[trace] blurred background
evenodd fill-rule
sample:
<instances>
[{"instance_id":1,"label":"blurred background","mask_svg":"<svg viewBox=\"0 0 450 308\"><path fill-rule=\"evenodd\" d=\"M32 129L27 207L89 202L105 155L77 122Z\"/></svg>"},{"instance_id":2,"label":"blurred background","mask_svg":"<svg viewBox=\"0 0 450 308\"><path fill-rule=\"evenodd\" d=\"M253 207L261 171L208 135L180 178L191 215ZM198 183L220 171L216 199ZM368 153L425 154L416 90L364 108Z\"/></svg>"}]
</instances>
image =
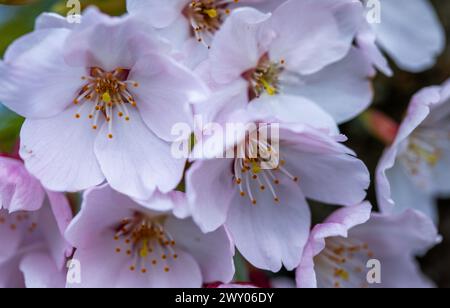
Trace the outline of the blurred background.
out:
<instances>
[{"instance_id":1,"label":"blurred background","mask_svg":"<svg viewBox=\"0 0 450 308\"><path fill-rule=\"evenodd\" d=\"M375 97L372 109L381 111L396 121L400 122L406 110L411 97L419 90L427 86L441 84L450 77L450 1L432 0L441 19L447 31L447 48L434 68L421 74L411 74L395 69L395 75L391 78L387 78L380 74L374 81ZM45 11L52 11L64 14L66 10L66 1L62 0L0 0L0 55L2 55L11 42L20 36L32 30L36 16ZM426 256L420 260L425 273L434 280L439 287L450 287L450 200L440 200L440 220L439 229L444 238L444 242L435 248ZM371 134L367 127L364 115L342 127L343 132L349 137L349 146L356 151L361 159L366 163L373 174L384 149L384 144ZM4 108L0 102L0 152L10 152L16 143L23 119ZM112 15L119 15L125 12L125 0L81 0L82 6L96 5L104 11ZM257 280L265 280L269 274L265 274L258 272L248 271L242 260L237 259L238 279L249 281L248 275ZM319 205L313 207L313 218L318 222L328 215L333 208ZM375 193L372 186L369 195L369 200L376 205ZM28 3L24 5L6 5L4 4L15 4ZM395 65L391 63L394 69Z\"/></svg>"}]
</instances>

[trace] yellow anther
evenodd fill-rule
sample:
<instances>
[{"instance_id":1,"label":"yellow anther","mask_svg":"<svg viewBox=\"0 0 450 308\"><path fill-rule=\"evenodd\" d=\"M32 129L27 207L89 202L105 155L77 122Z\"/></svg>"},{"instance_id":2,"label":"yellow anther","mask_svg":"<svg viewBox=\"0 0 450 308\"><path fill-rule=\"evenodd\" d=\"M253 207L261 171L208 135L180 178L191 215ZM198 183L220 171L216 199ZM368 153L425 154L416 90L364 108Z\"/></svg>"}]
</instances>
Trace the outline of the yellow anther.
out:
<instances>
[{"instance_id":1,"label":"yellow anther","mask_svg":"<svg viewBox=\"0 0 450 308\"><path fill-rule=\"evenodd\" d=\"M412 151L413 151L419 156L425 160L430 166L436 166L439 161L440 160L442 155L441 151L437 150L433 151L430 151L419 146L414 144L410 145Z\"/></svg>"},{"instance_id":2,"label":"yellow anther","mask_svg":"<svg viewBox=\"0 0 450 308\"><path fill-rule=\"evenodd\" d=\"M216 9L207 9L203 11L205 12L203 13L205 13L211 18L216 18L218 17L218 13Z\"/></svg>"},{"instance_id":3,"label":"yellow anther","mask_svg":"<svg viewBox=\"0 0 450 308\"><path fill-rule=\"evenodd\" d=\"M108 104L112 102L112 99L109 93L110 92L105 92L102 96L102 101Z\"/></svg>"},{"instance_id":4,"label":"yellow anther","mask_svg":"<svg viewBox=\"0 0 450 308\"><path fill-rule=\"evenodd\" d=\"M336 269L335 272L335 276L341 278L343 280L348 281L350 277L349 273L346 271L342 269Z\"/></svg>"},{"instance_id":5,"label":"yellow anther","mask_svg":"<svg viewBox=\"0 0 450 308\"><path fill-rule=\"evenodd\" d=\"M146 239L143 240L142 248L140 250L140 255L143 259L144 258L148 256L148 240Z\"/></svg>"},{"instance_id":6,"label":"yellow anther","mask_svg":"<svg viewBox=\"0 0 450 308\"><path fill-rule=\"evenodd\" d=\"M257 162L253 162L251 163L252 165L252 172L255 174L259 174L261 172L261 168Z\"/></svg>"},{"instance_id":7,"label":"yellow anther","mask_svg":"<svg viewBox=\"0 0 450 308\"><path fill-rule=\"evenodd\" d=\"M276 88L270 85L265 79L261 79L261 83L262 83L267 93L271 96L273 96L277 94L277 92Z\"/></svg>"}]
</instances>

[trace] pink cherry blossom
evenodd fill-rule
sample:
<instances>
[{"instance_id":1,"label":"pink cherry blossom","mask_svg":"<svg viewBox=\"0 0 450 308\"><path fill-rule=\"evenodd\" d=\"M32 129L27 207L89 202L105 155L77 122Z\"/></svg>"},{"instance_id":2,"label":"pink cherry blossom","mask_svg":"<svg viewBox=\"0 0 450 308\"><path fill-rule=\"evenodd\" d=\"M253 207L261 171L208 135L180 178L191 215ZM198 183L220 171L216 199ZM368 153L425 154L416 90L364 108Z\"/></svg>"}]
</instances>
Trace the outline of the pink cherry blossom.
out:
<instances>
[{"instance_id":1,"label":"pink cherry blossom","mask_svg":"<svg viewBox=\"0 0 450 308\"><path fill-rule=\"evenodd\" d=\"M128 197L114 191L108 185L86 191L81 211L66 231L66 238L77 248L74 259L79 261L81 266L81 284L68 284L69 287L191 287L199 288L205 283L220 281L227 283L233 278L234 272L233 257L235 251L224 228L204 235L190 219L179 219L171 213L185 197L179 193L172 193L168 195L157 194L147 202L139 204ZM162 211L154 211L155 207Z\"/></svg>"},{"instance_id":2,"label":"pink cherry blossom","mask_svg":"<svg viewBox=\"0 0 450 308\"><path fill-rule=\"evenodd\" d=\"M205 47L209 48L215 34L221 27L223 23L233 10L239 7L246 6L259 7L268 9L274 7L274 1L268 0L168 0L127 0L127 11L132 14L141 15L154 27L161 30L162 35L168 37L171 42L178 46L185 44L191 44L195 41L198 46L200 42Z\"/></svg>"},{"instance_id":3,"label":"pink cherry blossom","mask_svg":"<svg viewBox=\"0 0 450 308\"><path fill-rule=\"evenodd\" d=\"M372 98L372 91L370 85L370 77L376 74L371 64L360 50L351 46L363 21L362 6L355 1L342 1L338 3L326 0L307 1L288 1L279 6L272 14L266 14L251 8L241 8L234 12L215 35L208 60L206 78L210 78L215 90L220 90L224 87L240 87L241 99L240 108L245 108L251 102L250 107L271 115L275 115L283 121L296 122L305 105L316 104L326 111L339 123L351 119L367 108Z\"/></svg>"},{"instance_id":4,"label":"pink cherry blossom","mask_svg":"<svg viewBox=\"0 0 450 308\"><path fill-rule=\"evenodd\" d=\"M11 158L0 157L0 287L4 288L17 287L65 287L65 259L70 256L72 250L63 237L64 231L72 217L71 209L64 195L47 191L42 187L38 181L28 174L22 162Z\"/></svg>"},{"instance_id":5,"label":"pink cherry blossom","mask_svg":"<svg viewBox=\"0 0 450 308\"><path fill-rule=\"evenodd\" d=\"M424 253L440 241L437 231L431 220L421 213L411 210L398 215L371 214L371 206L368 202L363 204L338 210L333 214L322 224L315 226L311 233L308 243L303 253L303 258L296 272L298 288L359 288L374 287L397 288L409 287L414 288L432 287L431 282L421 273L415 257ZM379 260L381 267L381 284L369 284L367 278L368 270L367 265L369 260Z\"/></svg>"},{"instance_id":6,"label":"pink cherry blossom","mask_svg":"<svg viewBox=\"0 0 450 308\"><path fill-rule=\"evenodd\" d=\"M45 198L45 191L38 180L28 173L24 166L23 162L13 158L4 157L0 157L0 208L14 212L23 210L30 211L35 211L41 208Z\"/></svg>"},{"instance_id":7,"label":"pink cherry blossom","mask_svg":"<svg viewBox=\"0 0 450 308\"><path fill-rule=\"evenodd\" d=\"M437 212L435 204L435 196L441 196L446 197L450 195L450 180L448 170L450 163L450 82L448 81L440 87L430 87L422 90L413 97L406 116L400 127L398 134L393 144L385 152L378 166L376 181L378 200L381 209L385 212L394 212L399 213L408 208L418 209L437 221Z\"/></svg>"},{"instance_id":8,"label":"pink cherry blossom","mask_svg":"<svg viewBox=\"0 0 450 308\"><path fill-rule=\"evenodd\" d=\"M204 232L209 232L225 224L239 250L248 261L258 268L279 271L283 265L292 270L299 264L302 250L308 237L310 225L310 213L306 198L312 199L331 204L350 205L360 202L365 198L369 182L369 174L363 163L354 157L354 153L340 143L346 138L338 137L330 137L327 133L303 125L281 124L279 141L271 138L263 143L258 139L251 138L254 134L243 131L236 143L227 142L226 148L205 152L203 157L193 163L186 176L188 198L193 218ZM219 158L221 152L240 148L245 158ZM278 160L273 165L264 167L267 154L278 156ZM258 135L267 134L268 127L274 124L261 124L258 128ZM209 148L211 144L219 144L212 136L205 144L204 148ZM279 144L279 150L274 149L273 144ZM258 153L255 159L250 153ZM260 149L256 152L255 147Z\"/></svg>"},{"instance_id":9,"label":"pink cherry blossom","mask_svg":"<svg viewBox=\"0 0 450 308\"><path fill-rule=\"evenodd\" d=\"M91 9L86 12L80 25L69 24L53 14L45 14L39 18L35 31L19 39L9 47L0 66L0 100L9 108L27 118L21 132L21 155L28 170L48 188L57 191L79 191L102 183L106 180L115 189L141 199L147 199L157 189L167 193L175 188L182 178L185 161L175 159L170 155L171 129L174 123L191 123L191 112L188 103L205 97L206 89L194 74L164 54L168 47L159 40L158 36L132 17L110 17Z\"/></svg>"}]
</instances>

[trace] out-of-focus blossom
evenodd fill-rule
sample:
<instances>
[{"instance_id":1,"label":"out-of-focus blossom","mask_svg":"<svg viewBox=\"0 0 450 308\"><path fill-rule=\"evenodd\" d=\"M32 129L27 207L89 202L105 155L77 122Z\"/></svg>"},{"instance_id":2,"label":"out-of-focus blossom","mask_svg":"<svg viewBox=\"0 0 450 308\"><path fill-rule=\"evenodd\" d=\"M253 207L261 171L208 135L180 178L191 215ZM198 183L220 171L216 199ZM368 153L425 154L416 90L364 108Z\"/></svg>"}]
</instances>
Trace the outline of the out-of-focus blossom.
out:
<instances>
[{"instance_id":1,"label":"out-of-focus blossom","mask_svg":"<svg viewBox=\"0 0 450 308\"><path fill-rule=\"evenodd\" d=\"M278 6L277 1L269 0L162 0L127 0L127 9L129 13L138 16L144 20L157 30L160 35L165 38L179 51L178 55L183 62L193 67L197 65L207 57L207 52L211 45L215 35L227 18L236 8L243 7L254 7L265 10L269 10Z\"/></svg>"},{"instance_id":2,"label":"out-of-focus blossom","mask_svg":"<svg viewBox=\"0 0 450 308\"><path fill-rule=\"evenodd\" d=\"M65 259L70 256L72 250L63 237L64 232L72 217L71 209L64 195L47 191L40 185L38 181L28 174L22 162L11 158L0 157L0 288L26 287L37 288L44 287L65 287Z\"/></svg>"},{"instance_id":3,"label":"out-of-focus blossom","mask_svg":"<svg viewBox=\"0 0 450 308\"><path fill-rule=\"evenodd\" d=\"M279 137L269 136L267 132L273 124L261 124L251 132L248 127L237 134L239 138L227 144L224 149L211 146L220 142L217 136L211 137L204 145L204 149L213 148L211 152L205 150L202 158L194 162L186 176L187 193L193 218L203 231L208 232L216 229L225 223L239 251L256 267L273 271L279 271L283 264L291 271L299 264L302 250L306 242L310 229L310 213L306 198L312 199L331 204L350 205L361 202L366 196L366 190L369 184L369 174L363 163L354 157L354 153L340 143L345 137L330 137L327 133L302 125L280 125ZM237 158L217 158L234 149L241 153ZM268 141L262 141L254 136L268 136ZM278 160L267 163L268 157L278 157ZM279 145L279 150L275 148L275 144Z\"/></svg>"},{"instance_id":4,"label":"out-of-focus blossom","mask_svg":"<svg viewBox=\"0 0 450 308\"><path fill-rule=\"evenodd\" d=\"M438 56L442 53L445 47L445 32L437 15L431 3L427 0L381 0L377 1L367 0L361 0L366 7L367 19L368 24L361 29L359 39L360 47L366 51L381 70L390 75L391 73L390 69L380 53L376 49L376 45L380 46L396 63L400 68L412 72L419 72L428 69L434 65Z\"/></svg>"},{"instance_id":5,"label":"out-of-focus blossom","mask_svg":"<svg viewBox=\"0 0 450 308\"><path fill-rule=\"evenodd\" d=\"M437 231L430 219L421 213L413 210L409 210L399 215L393 215L371 214L371 204L365 203L361 205L341 209L332 214L323 224L319 224L312 230L308 244L305 249L301 263L297 270L297 286L304 288L361 288L374 287L397 288L410 287L415 288L432 286L431 282L423 276L415 257L424 253L440 241ZM379 284L372 284L368 281L370 260L380 261Z\"/></svg>"},{"instance_id":6,"label":"out-of-focus blossom","mask_svg":"<svg viewBox=\"0 0 450 308\"><path fill-rule=\"evenodd\" d=\"M12 158L0 156L0 207L11 212L22 211L35 211L41 208L44 202L46 196L45 189L41 186L40 182L27 172L24 165L20 160Z\"/></svg>"},{"instance_id":7,"label":"out-of-focus blossom","mask_svg":"<svg viewBox=\"0 0 450 308\"><path fill-rule=\"evenodd\" d=\"M363 21L361 4L351 1L334 2L325 0L313 1L304 1L288 1L279 7L271 14L266 14L251 8L242 8L235 11L225 22L215 36L207 63L201 65L201 73L215 91L222 91L229 88L236 93L236 106L270 114L288 122L297 122L304 108L315 103L331 115L337 122L344 122L356 116L368 106L372 97L370 77L376 73L363 53L351 45L359 28ZM222 108L220 102L215 104L218 109Z\"/></svg>"},{"instance_id":8,"label":"out-of-focus blossom","mask_svg":"<svg viewBox=\"0 0 450 308\"><path fill-rule=\"evenodd\" d=\"M86 191L81 211L69 227L65 236L77 248L74 259L80 262L82 280L80 284L69 284L70 287L201 287L204 283L220 281L227 283L233 278L234 272L233 258L234 249L224 228L208 234L203 234L191 220L177 218L172 213L178 202L183 202L184 197L174 193L167 195L156 194L151 200L142 205L106 186Z\"/></svg>"},{"instance_id":9,"label":"out-of-focus blossom","mask_svg":"<svg viewBox=\"0 0 450 308\"><path fill-rule=\"evenodd\" d=\"M450 167L450 80L440 87L432 87L424 89L413 97L407 114L400 128L393 145L386 150L378 166L376 181L379 206L385 212L401 212L408 208L414 208L423 212L437 221L438 216L435 204L435 196L449 197L450 193L450 176L448 171Z\"/></svg>"},{"instance_id":10,"label":"out-of-focus blossom","mask_svg":"<svg viewBox=\"0 0 450 308\"><path fill-rule=\"evenodd\" d=\"M204 97L206 91L201 81L194 74L165 55L166 46L141 23L129 16L116 18L101 14L95 8L86 12L80 25L69 24L64 18L51 14L45 14L39 18L35 31L19 39L9 47L0 66L0 100L9 108L27 118L21 132L21 154L28 170L48 188L57 191L78 191L100 184L106 179L115 189L141 199L146 199L157 189L167 193L176 187L182 178L185 161L174 159L170 153L171 130L174 123L191 123L191 114L188 103Z\"/></svg>"}]
</instances>

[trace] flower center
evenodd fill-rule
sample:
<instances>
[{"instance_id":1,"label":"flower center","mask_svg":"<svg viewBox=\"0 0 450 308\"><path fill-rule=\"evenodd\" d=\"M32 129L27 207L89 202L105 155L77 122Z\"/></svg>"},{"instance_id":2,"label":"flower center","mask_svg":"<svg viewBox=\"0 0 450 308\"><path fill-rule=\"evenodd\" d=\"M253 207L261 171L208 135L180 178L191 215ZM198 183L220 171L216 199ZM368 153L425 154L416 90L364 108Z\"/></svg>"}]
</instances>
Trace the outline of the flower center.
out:
<instances>
[{"instance_id":1,"label":"flower center","mask_svg":"<svg viewBox=\"0 0 450 308\"><path fill-rule=\"evenodd\" d=\"M299 178L291 174L285 167L286 161L279 159L280 157L276 150L266 142L256 139L250 139L244 147L238 151L243 154L244 158L235 158L233 168L233 181L238 187L241 197L248 197L252 205L257 205L257 200L254 193L255 190L264 191L268 190L271 194L275 203L279 204L281 200L276 191L276 186L281 185L280 176L285 177L294 182L298 182Z\"/></svg>"},{"instance_id":2,"label":"flower center","mask_svg":"<svg viewBox=\"0 0 450 308\"><path fill-rule=\"evenodd\" d=\"M412 134L408 141L408 145L400 156L402 162L407 169L414 176L421 174L421 169L424 164L432 168L438 164L443 154L443 150L447 145L450 139L450 136L448 132L425 128L420 128Z\"/></svg>"},{"instance_id":3,"label":"flower center","mask_svg":"<svg viewBox=\"0 0 450 308\"><path fill-rule=\"evenodd\" d=\"M365 272L367 261L374 258L374 254L369 250L369 246L361 241L354 239L339 237L334 237L326 240L326 247L321 253L314 258L315 268L317 275L317 279L319 287L324 288L365 288L369 287L367 280L367 276Z\"/></svg>"},{"instance_id":4,"label":"flower center","mask_svg":"<svg viewBox=\"0 0 450 308\"><path fill-rule=\"evenodd\" d=\"M95 131L98 127L99 116L103 116L108 124L108 138L113 139L112 131L113 113L117 112L118 117L122 118L126 121L130 121L130 116L128 110L129 106L136 107L137 104L129 89L131 87L139 87L138 83L134 81L128 80L129 70L121 68L118 68L111 72L107 72L98 67L90 68L90 76L83 76L82 79L87 82L81 89L77 98L74 99L74 105L80 105L80 110L74 115L77 119L81 118L81 112L84 108L84 104L89 103L93 105L87 117L92 120L92 127Z\"/></svg>"},{"instance_id":5,"label":"flower center","mask_svg":"<svg viewBox=\"0 0 450 308\"><path fill-rule=\"evenodd\" d=\"M0 210L0 227L7 227L10 231L17 232L23 232L34 233L39 225L35 222L35 218L32 213L22 212L18 212L9 214L6 210Z\"/></svg>"},{"instance_id":6,"label":"flower center","mask_svg":"<svg viewBox=\"0 0 450 308\"><path fill-rule=\"evenodd\" d=\"M283 60L279 63L272 62L267 54L261 58L257 67L246 72L242 75L244 79L248 81L249 85L249 95L250 101L256 98L259 98L265 91L268 95L273 96L280 93L280 74L284 71L284 67L285 61Z\"/></svg>"},{"instance_id":7,"label":"flower center","mask_svg":"<svg viewBox=\"0 0 450 308\"><path fill-rule=\"evenodd\" d=\"M149 273L148 267L156 268L160 265L165 272L170 272L170 263L175 261L178 257L175 251L176 244L173 238L168 231L164 228L164 224L167 218L166 216L150 217L140 213L135 213L133 217L123 219L121 223L116 227L114 239L118 244L115 250L117 254L125 253L131 260L129 271L139 271L143 274Z\"/></svg>"},{"instance_id":8,"label":"flower center","mask_svg":"<svg viewBox=\"0 0 450 308\"><path fill-rule=\"evenodd\" d=\"M240 0L194 0L188 4L183 11L183 13L189 21L192 27L195 36L197 40L208 48L210 48L210 44L213 36L220 28L225 18L225 16L230 14L231 10L228 8L231 3L238 3Z\"/></svg>"}]
</instances>

